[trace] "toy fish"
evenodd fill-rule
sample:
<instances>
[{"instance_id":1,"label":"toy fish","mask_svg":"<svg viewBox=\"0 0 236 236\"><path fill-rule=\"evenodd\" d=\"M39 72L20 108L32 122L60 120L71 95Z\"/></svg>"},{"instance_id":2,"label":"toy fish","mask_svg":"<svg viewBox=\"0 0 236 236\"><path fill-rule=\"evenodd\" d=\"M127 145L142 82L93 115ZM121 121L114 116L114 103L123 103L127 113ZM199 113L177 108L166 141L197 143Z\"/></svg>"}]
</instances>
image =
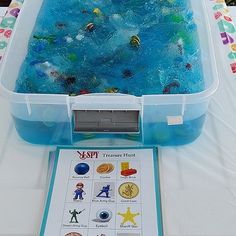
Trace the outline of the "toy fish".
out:
<instances>
[{"instance_id":1,"label":"toy fish","mask_svg":"<svg viewBox=\"0 0 236 236\"><path fill-rule=\"evenodd\" d=\"M118 88L112 87L110 88L105 89L105 92L108 93L116 93L120 90Z\"/></svg>"},{"instance_id":2,"label":"toy fish","mask_svg":"<svg viewBox=\"0 0 236 236\"><path fill-rule=\"evenodd\" d=\"M67 95L72 96L77 96L77 94L75 93L70 93Z\"/></svg>"},{"instance_id":3,"label":"toy fish","mask_svg":"<svg viewBox=\"0 0 236 236\"><path fill-rule=\"evenodd\" d=\"M65 82L66 85L70 85L76 83L76 77L74 76L63 76L63 78Z\"/></svg>"},{"instance_id":4,"label":"toy fish","mask_svg":"<svg viewBox=\"0 0 236 236\"><path fill-rule=\"evenodd\" d=\"M90 93L89 90L85 89L81 89L79 92L80 95L89 94Z\"/></svg>"},{"instance_id":5,"label":"toy fish","mask_svg":"<svg viewBox=\"0 0 236 236\"><path fill-rule=\"evenodd\" d=\"M63 29L66 28L66 24L62 22L58 22L54 25L59 29Z\"/></svg>"},{"instance_id":6,"label":"toy fish","mask_svg":"<svg viewBox=\"0 0 236 236\"><path fill-rule=\"evenodd\" d=\"M171 17L172 22L177 23L183 23L185 20L183 16L179 14L173 14Z\"/></svg>"},{"instance_id":7,"label":"toy fish","mask_svg":"<svg viewBox=\"0 0 236 236\"><path fill-rule=\"evenodd\" d=\"M191 70L192 69L192 65L189 63L187 63L185 67L186 67L187 70Z\"/></svg>"},{"instance_id":8,"label":"toy fish","mask_svg":"<svg viewBox=\"0 0 236 236\"><path fill-rule=\"evenodd\" d=\"M87 11L89 10L84 9L81 11L81 13L86 14L90 13Z\"/></svg>"},{"instance_id":9,"label":"toy fish","mask_svg":"<svg viewBox=\"0 0 236 236\"><path fill-rule=\"evenodd\" d=\"M55 38L56 39L54 35L44 36L35 35L32 37L38 40L45 40L49 43L51 44L55 42Z\"/></svg>"},{"instance_id":10,"label":"toy fish","mask_svg":"<svg viewBox=\"0 0 236 236\"><path fill-rule=\"evenodd\" d=\"M93 11L93 13L97 16L102 16L102 13L100 9L99 8L95 8Z\"/></svg>"},{"instance_id":11,"label":"toy fish","mask_svg":"<svg viewBox=\"0 0 236 236\"><path fill-rule=\"evenodd\" d=\"M91 32L94 31L95 27L96 26L92 23L88 23L86 26L86 31L87 31Z\"/></svg>"},{"instance_id":12,"label":"toy fish","mask_svg":"<svg viewBox=\"0 0 236 236\"><path fill-rule=\"evenodd\" d=\"M129 78L133 77L133 74L131 70L127 69L126 69L121 73L123 74L123 78Z\"/></svg>"},{"instance_id":13,"label":"toy fish","mask_svg":"<svg viewBox=\"0 0 236 236\"><path fill-rule=\"evenodd\" d=\"M163 94L170 94L171 93L171 89L174 88L179 88L180 86L180 85L179 81L176 80L172 82L165 86L163 90Z\"/></svg>"},{"instance_id":14,"label":"toy fish","mask_svg":"<svg viewBox=\"0 0 236 236\"><path fill-rule=\"evenodd\" d=\"M77 59L78 59L76 54L75 53L71 53L68 55L68 59L73 62L77 61Z\"/></svg>"},{"instance_id":15,"label":"toy fish","mask_svg":"<svg viewBox=\"0 0 236 236\"><path fill-rule=\"evenodd\" d=\"M46 75L50 78L54 80L59 78L61 75L58 71L58 70L54 65L47 61L45 62L38 63L34 65L37 71L41 73L42 74Z\"/></svg>"},{"instance_id":16,"label":"toy fish","mask_svg":"<svg viewBox=\"0 0 236 236\"><path fill-rule=\"evenodd\" d=\"M140 39L137 35L135 35L131 37L130 41L130 45L134 47L139 47L140 45L141 40Z\"/></svg>"}]
</instances>

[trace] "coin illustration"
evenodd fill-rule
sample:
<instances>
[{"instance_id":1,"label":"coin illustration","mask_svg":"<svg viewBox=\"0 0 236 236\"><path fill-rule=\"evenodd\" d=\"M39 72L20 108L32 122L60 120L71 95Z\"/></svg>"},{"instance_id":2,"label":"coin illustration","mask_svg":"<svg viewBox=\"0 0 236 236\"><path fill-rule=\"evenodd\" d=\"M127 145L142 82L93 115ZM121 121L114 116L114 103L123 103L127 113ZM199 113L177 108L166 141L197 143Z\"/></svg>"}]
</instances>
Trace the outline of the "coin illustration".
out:
<instances>
[{"instance_id":1,"label":"coin illustration","mask_svg":"<svg viewBox=\"0 0 236 236\"><path fill-rule=\"evenodd\" d=\"M102 164L97 167L97 171L99 174L106 173L108 171L109 167L106 163L104 163Z\"/></svg>"},{"instance_id":2,"label":"coin illustration","mask_svg":"<svg viewBox=\"0 0 236 236\"><path fill-rule=\"evenodd\" d=\"M111 173L114 169L114 168L113 164L109 163L104 163L100 165L97 167L97 172L100 174L107 174Z\"/></svg>"},{"instance_id":3,"label":"coin illustration","mask_svg":"<svg viewBox=\"0 0 236 236\"><path fill-rule=\"evenodd\" d=\"M108 163L109 168L107 172L107 173L111 173L114 169L114 165L110 163Z\"/></svg>"},{"instance_id":4,"label":"coin illustration","mask_svg":"<svg viewBox=\"0 0 236 236\"><path fill-rule=\"evenodd\" d=\"M72 232L65 235L66 236L82 236L80 233Z\"/></svg>"},{"instance_id":5,"label":"coin illustration","mask_svg":"<svg viewBox=\"0 0 236 236\"><path fill-rule=\"evenodd\" d=\"M130 182L126 182L122 184L119 187L118 191L121 197L122 197L126 199L132 199L136 197L137 195L138 197L139 191L139 187L134 183Z\"/></svg>"}]
</instances>

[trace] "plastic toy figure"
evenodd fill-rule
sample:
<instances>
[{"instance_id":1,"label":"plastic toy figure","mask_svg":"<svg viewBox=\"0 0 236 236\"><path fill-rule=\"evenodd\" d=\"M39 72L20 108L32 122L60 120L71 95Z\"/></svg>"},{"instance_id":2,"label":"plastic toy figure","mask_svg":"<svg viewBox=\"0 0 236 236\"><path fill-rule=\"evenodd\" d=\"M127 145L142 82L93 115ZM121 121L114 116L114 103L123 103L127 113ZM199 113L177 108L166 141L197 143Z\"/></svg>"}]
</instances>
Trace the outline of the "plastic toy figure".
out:
<instances>
[{"instance_id":1,"label":"plastic toy figure","mask_svg":"<svg viewBox=\"0 0 236 236\"><path fill-rule=\"evenodd\" d=\"M70 209L69 213L72 215L71 218L70 223L78 223L77 215L81 214L85 209L81 210L82 211L77 212L75 208L72 212ZM73 220L74 218L74 222Z\"/></svg>"},{"instance_id":2,"label":"plastic toy figure","mask_svg":"<svg viewBox=\"0 0 236 236\"><path fill-rule=\"evenodd\" d=\"M101 190L100 189L100 193L95 197L103 197L110 198L109 193L110 190L111 192L110 187L110 185L106 185L108 186L103 186ZM106 196L101 196L104 192Z\"/></svg>"},{"instance_id":3,"label":"plastic toy figure","mask_svg":"<svg viewBox=\"0 0 236 236\"><path fill-rule=\"evenodd\" d=\"M82 182L79 182L78 184L77 182L76 189L74 192L75 196L74 196L73 200L77 200L79 197L79 200L83 200L84 199L83 196L84 195L86 194L84 190L83 191L84 185Z\"/></svg>"},{"instance_id":4,"label":"plastic toy figure","mask_svg":"<svg viewBox=\"0 0 236 236\"><path fill-rule=\"evenodd\" d=\"M79 214L76 210L75 208L74 211L69 210L71 211L68 212L72 215L71 218L70 223L78 223L77 216ZM73 220L74 218L74 222Z\"/></svg>"}]
</instances>

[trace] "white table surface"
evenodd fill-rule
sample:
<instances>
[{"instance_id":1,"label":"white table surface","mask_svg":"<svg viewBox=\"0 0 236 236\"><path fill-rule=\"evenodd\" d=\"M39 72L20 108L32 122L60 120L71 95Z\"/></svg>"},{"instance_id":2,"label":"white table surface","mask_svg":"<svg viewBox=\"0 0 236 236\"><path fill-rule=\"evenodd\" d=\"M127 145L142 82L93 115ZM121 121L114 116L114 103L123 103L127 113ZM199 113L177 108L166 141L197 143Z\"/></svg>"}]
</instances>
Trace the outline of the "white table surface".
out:
<instances>
[{"instance_id":1,"label":"white table surface","mask_svg":"<svg viewBox=\"0 0 236 236\"><path fill-rule=\"evenodd\" d=\"M227 73L223 69L220 74L221 84L219 90L211 103L204 130L201 136L194 143L180 147L166 147L160 149L160 159L164 228L166 236L236 236L236 126L235 122L236 118L236 79L226 77ZM9 111L8 103L0 97L0 235L4 236L11 235L19 235L26 236L37 235L40 224L43 207L49 151L52 147L29 144L20 139L16 133ZM222 67L222 58L216 62Z\"/></svg>"},{"instance_id":2,"label":"white table surface","mask_svg":"<svg viewBox=\"0 0 236 236\"><path fill-rule=\"evenodd\" d=\"M0 16L4 16L5 13L7 9L7 7L0 7Z\"/></svg>"}]
</instances>

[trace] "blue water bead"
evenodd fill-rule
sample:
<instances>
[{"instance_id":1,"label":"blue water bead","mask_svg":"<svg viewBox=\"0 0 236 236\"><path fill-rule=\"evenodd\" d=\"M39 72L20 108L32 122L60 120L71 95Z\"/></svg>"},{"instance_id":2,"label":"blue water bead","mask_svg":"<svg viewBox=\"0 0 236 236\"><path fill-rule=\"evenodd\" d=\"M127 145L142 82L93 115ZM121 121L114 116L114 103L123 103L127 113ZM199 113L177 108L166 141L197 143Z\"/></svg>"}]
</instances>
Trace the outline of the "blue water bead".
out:
<instances>
[{"instance_id":1,"label":"blue water bead","mask_svg":"<svg viewBox=\"0 0 236 236\"><path fill-rule=\"evenodd\" d=\"M193 19L193 12L190 10L188 10L185 15L186 20L188 21L192 21Z\"/></svg>"},{"instance_id":2,"label":"blue water bead","mask_svg":"<svg viewBox=\"0 0 236 236\"><path fill-rule=\"evenodd\" d=\"M187 29L190 31L195 31L197 28L196 24L193 22L192 22L187 25Z\"/></svg>"},{"instance_id":3,"label":"blue water bead","mask_svg":"<svg viewBox=\"0 0 236 236\"><path fill-rule=\"evenodd\" d=\"M174 62L178 63L182 63L183 61L183 57L178 56L180 57L175 57L174 60Z\"/></svg>"},{"instance_id":4,"label":"blue water bead","mask_svg":"<svg viewBox=\"0 0 236 236\"><path fill-rule=\"evenodd\" d=\"M46 43L42 41L37 41L39 42L35 42L32 46L33 51L34 51L38 53L42 52L46 47Z\"/></svg>"},{"instance_id":5,"label":"blue water bead","mask_svg":"<svg viewBox=\"0 0 236 236\"><path fill-rule=\"evenodd\" d=\"M54 42L54 43L59 45L67 43L65 38L63 37L59 37L55 39Z\"/></svg>"}]
</instances>

